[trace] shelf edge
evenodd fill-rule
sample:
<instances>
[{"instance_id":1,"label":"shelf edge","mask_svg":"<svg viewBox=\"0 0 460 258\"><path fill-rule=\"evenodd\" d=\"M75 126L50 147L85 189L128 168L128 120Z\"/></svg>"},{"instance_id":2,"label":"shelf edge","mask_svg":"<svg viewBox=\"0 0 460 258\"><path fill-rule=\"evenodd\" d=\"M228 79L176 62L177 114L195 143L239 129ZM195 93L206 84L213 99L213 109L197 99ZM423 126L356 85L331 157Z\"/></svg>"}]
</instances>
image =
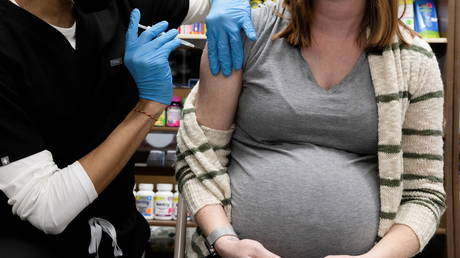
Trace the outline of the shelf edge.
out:
<instances>
[{"instance_id":1,"label":"shelf edge","mask_svg":"<svg viewBox=\"0 0 460 258\"><path fill-rule=\"evenodd\" d=\"M179 34L178 38L186 40L188 39L191 40L189 39L201 40L205 40L207 39L205 34Z\"/></svg>"},{"instance_id":2,"label":"shelf edge","mask_svg":"<svg viewBox=\"0 0 460 258\"><path fill-rule=\"evenodd\" d=\"M165 221L157 220L147 220L150 226L166 226L175 227L177 222L176 220L169 220ZM197 227L197 225L195 222L191 221L187 221L187 227Z\"/></svg>"},{"instance_id":3,"label":"shelf edge","mask_svg":"<svg viewBox=\"0 0 460 258\"><path fill-rule=\"evenodd\" d=\"M448 42L447 38L424 38L424 40L425 40L429 43L435 44L439 44L448 43Z\"/></svg>"}]
</instances>

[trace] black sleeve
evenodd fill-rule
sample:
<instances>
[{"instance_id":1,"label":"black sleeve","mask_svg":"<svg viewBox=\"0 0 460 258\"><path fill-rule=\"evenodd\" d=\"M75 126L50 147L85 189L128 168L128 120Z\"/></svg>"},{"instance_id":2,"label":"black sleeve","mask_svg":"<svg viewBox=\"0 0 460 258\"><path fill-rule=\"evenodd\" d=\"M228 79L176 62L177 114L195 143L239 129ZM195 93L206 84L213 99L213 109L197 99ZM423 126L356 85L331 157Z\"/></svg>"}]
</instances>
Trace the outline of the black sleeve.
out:
<instances>
[{"instance_id":1,"label":"black sleeve","mask_svg":"<svg viewBox=\"0 0 460 258\"><path fill-rule=\"evenodd\" d=\"M6 69L9 63L0 57L0 158L6 158L11 162L21 159L39 152L45 150L45 145L43 139L37 131L31 119L24 106L27 102L23 92L20 88L20 84L16 83L12 75L16 72L12 69ZM1 167L3 162L0 162Z\"/></svg>"},{"instance_id":2,"label":"black sleeve","mask_svg":"<svg viewBox=\"0 0 460 258\"><path fill-rule=\"evenodd\" d=\"M130 0L133 8L138 8L141 13L141 24L148 26L155 24L161 21L165 20L169 22L169 28L178 28L185 19L189 9L189 0Z\"/></svg>"}]
</instances>

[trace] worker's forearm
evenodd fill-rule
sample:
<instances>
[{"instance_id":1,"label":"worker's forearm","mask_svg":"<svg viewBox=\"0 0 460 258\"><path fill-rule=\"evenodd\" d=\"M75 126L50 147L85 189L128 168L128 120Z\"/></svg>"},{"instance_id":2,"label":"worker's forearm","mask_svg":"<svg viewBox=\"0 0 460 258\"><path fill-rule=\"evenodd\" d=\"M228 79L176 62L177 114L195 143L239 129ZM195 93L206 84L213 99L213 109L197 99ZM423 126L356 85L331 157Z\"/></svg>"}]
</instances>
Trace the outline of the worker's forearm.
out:
<instances>
[{"instance_id":1,"label":"worker's forearm","mask_svg":"<svg viewBox=\"0 0 460 258\"><path fill-rule=\"evenodd\" d=\"M226 228L231 226L223 208L221 205L209 205L202 208L196 213L194 217L199 227L203 232L205 236L209 235L213 231L218 228Z\"/></svg>"},{"instance_id":2,"label":"worker's forearm","mask_svg":"<svg viewBox=\"0 0 460 258\"><path fill-rule=\"evenodd\" d=\"M133 154L149 132L152 124L154 122L152 118L142 113L131 111L124 120L109 136L104 142L86 156L79 160L80 163L83 167L92 181L97 192L101 193L119 173L129 160ZM155 117L159 117L165 106L155 102L142 100L137 104L136 108L141 110Z\"/></svg>"},{"instance_id":3,"label":"worker's forearm","mask_svg":"<svg viewBox=\"0 0 460 258\"><path fill-rule=\"evenodd\" d=\"M366 257L391 258L397 257L400 258L409 258L414 256L418 253L419 247L419 242L417 237L413 231L409 227L405 225L395 224L390 230L371 250Z\"/></svg>"}]
</instances>

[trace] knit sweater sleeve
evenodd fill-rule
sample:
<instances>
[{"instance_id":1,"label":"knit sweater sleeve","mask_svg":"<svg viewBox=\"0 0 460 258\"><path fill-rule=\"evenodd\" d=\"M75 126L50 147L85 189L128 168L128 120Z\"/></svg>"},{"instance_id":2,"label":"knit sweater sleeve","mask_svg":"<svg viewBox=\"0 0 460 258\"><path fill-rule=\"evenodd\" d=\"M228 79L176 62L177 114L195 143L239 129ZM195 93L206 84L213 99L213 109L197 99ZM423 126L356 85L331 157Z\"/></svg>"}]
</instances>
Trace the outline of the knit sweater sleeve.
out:
<instances>
[{"instance_id":1,"label":"knit sweater sleeve","mask_svg":"<svg viewBox=\"0 0 460 258\"><path fill-rule=\"evenodd\" d=\"M420 245L420 251L424 248L435 232L439 224L441 216L446 208L446 197L443 185L443 141L442 137L443 123L443 85L436 57L432 55L428 57L423 57L421 62L418 79L410 93L410 98L403 125L402 147L404 162L404 171L402 177L403 193L401 203L395 219L395 223L407 225L414 231L418 238Z\"/></svg>"},{"instance_id":2,"label":"knit sweater sleeve","mask_svg":"<svg viewBox=\"0 0 460 258\"><path fill-rule=\"evenodd\" d=\"M225 209L228 216L230 212L230 181L227 172L228 155L230 154L229 143L233 132L233 128L224 131L212 129L198 124L196 117L194 104L199 85L196 85L188 97L183 109L183 119L177 137L177 148L176 179L181 193L193 215L206 205L221 204Z\"/></svg>"}]
</instances>

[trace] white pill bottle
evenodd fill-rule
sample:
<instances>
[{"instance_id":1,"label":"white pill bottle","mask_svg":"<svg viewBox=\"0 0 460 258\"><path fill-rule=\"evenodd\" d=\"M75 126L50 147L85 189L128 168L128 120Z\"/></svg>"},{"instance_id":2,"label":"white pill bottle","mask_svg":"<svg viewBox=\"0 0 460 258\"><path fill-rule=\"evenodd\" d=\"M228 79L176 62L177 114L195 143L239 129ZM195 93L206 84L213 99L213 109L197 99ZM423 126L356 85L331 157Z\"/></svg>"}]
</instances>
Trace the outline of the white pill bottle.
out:
<instances>
[{"instance_id":1,"label":"white pill bottle","mask_svg":"<svg viewBox=\"0 0 460 258\"><path fill-rule=\"evenodd\" d=\"M157 192L155 195L154 201L155 219L160 220L171 220L173 216L173 192L172 194L173 185L171 184L157 184Z\"/></svg>"},{"instance_id":2,"label":"white pill bottle","mask_svg":"<svg viewBox=\"0 0 460 258\"><path fill-rule=\"evenodd\" d=\"M178 210L179 194L178 190L178 186L176 183L175 187L175 191L173 195L173 219L176 220L177 218Z\"/></svg>"},{"instance_id":3,"label":"white pill bottle","mask_svg":"<svg viewBox=\"0 0 460 258\"><path fill-rule=\"evenodd\" d=\"M152 184L139 184L139 190L136 194L136 206L138 211L147 219L153 219L154 217L154 200L155 194L153 191L154 185Z\"/></svg>"}]
</instances>

